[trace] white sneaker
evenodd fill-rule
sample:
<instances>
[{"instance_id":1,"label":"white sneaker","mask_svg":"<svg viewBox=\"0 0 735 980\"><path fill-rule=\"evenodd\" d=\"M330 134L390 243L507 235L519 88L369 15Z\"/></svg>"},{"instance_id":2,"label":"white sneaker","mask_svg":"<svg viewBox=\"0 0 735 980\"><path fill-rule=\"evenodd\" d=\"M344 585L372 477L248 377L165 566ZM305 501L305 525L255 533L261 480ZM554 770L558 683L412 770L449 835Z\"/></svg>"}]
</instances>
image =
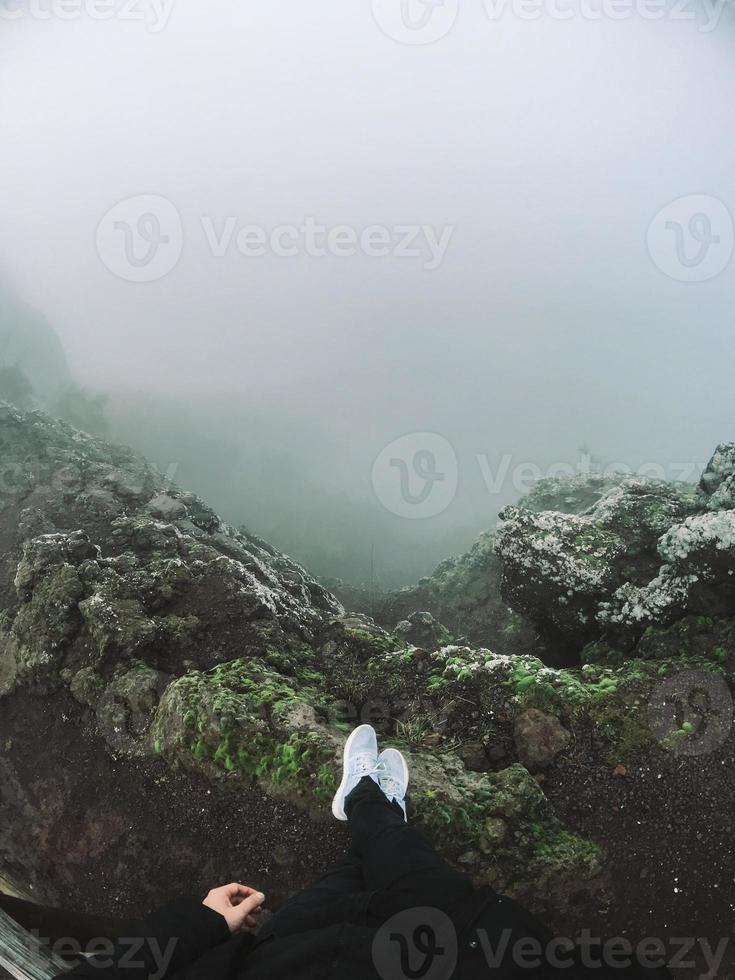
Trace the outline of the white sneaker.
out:
<instances>
[{"instance_id":1,"label":"white sneaker","mask_svg":"<svg viewBox=\"0 0 735 980\"><path fill-rule=\"evenodd\" d=\"M394 748L387 748L378 756L378 784L387 798L399 804L407 821L405 798L409 781L409 770L405 759L401 752Z\"/></svg>"},{"instance_id":2,"label":"white sneaker","mask_svg":"<svg viewBox=\"0 0 735 980\"><path fill-rule=\"evenodd\" d=\"M344 764L342 781L333 800L332 811L336 819L345 822L348 818L344 808L346 798L364 776L369 776L378 784L377 770L378 766L378 745L375 730L369 725L360 725L352 732L347 741L344 750Z\"/></svg>"}]
</instances>

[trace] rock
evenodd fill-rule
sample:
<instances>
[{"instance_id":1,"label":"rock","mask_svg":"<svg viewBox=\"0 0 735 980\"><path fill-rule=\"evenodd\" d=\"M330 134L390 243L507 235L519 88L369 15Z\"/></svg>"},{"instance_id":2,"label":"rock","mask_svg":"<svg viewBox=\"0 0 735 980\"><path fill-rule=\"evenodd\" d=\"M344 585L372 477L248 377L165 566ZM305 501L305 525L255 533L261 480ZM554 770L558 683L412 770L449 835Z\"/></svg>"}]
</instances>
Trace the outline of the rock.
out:
<instances>
[{"instance_id":1,"label":"rock","mask_svg":"<svg viewBox=\"0 0 735 980\"><path fill-rule=\"evenodd\" d=\"M491 776L491 783L495 790L486 810L493 817L501 818L508 823L517 825L519 821L543 819L548 814L550 805L537 783L524 767L519 765L512 765Z\"/></svg>"},{"instance_id":2,"label":"rock","mask_svg":"<svg viewBox=\"0 0 735 980\"><path fill-rule=\"evenodd\" d=\"M695 515L672 527L659 539L658 550L663 563L655 578L640 586L628 582L615 591L611 599L600 606L599 619L604 624L643 628L655 623L666 625L690 613L716 617L729 615L735 607L735 509Z\"/></svg>"},{"instance_id":3,"label":"rock","mask_svg":"<svg viewBox=\"0 0 735 980\"><path fill-rule=\"evenodd\" d=\"M700 480L699 487L707 497L706 503L707 509L715 510L725 508L735 508L735 443L723 443L718 446L703 473Z\"/></svg>"},{"instance_id":4,"label":"rock","mask_svg":"<svg viewBox=\"0 0 735 980\"><path fill-rule=\"evenodd\" d=\"M577 644L590 637L596 626L594 619L599 602L612 591L621 577L620 566L625 556L625 544L621 537L597 524L590 516L565 515L554 512L533 513L517 508L507 508L501 513L498 528L498 551L503 561L503 593L511 605L527 614L543 631L564 635Z\"/></svg>"},{"instance_id":5,"label":"rock","mask_svg":"<svg viewBox=\"0 0 735 980\"><path fill-rule=\"evenodd\" d=\"M709 659L724 664L735 659L735 618L731 617L718 618L698 615L688 615L669 626L651 625L646 629L637 646L636 651L640 657L662 660L680 657Z\"/></svg>"},{"instance_id":6,"label":"rock","mask_svg":"<svg viewBox=\"0 0 735 980\"><path fill-rule=\"evenodd\" d=\"M669 529L659 540L659 552L664 561L675 565L683 572L700 571L708 565L714 568L719 564L723 563L727 572L732 568L735 555L735 510L721 510L714 513L693 516Z\"/></svg>"},{"instance_id":7,"label":"rock","mask_svg":"<svg viewBox=\"0 0 735 980\"><path fill-rule=\"evenodd\" d=\"M398 623L393 632L396 637L421 648L430 649L436 649L449 643L451 639L450 632L427 611L418 611L413 613L405 620Z\"/></svg>"},{"instance_id":8,"label":"rock","mask_svg":"<svg viewBox=\"0 0 735 980\"><path fill-rule=\"evenodd\" d=\"M73 564L78 565L88 559L96 559L102 556L99 547L93 544L87 535L84 531L80 530L73 533L66 538L65 544L67 557Z\"/></svg>"},{"instance_id":9,"label":"rock","mask_svg":"<svg viewBox=\"0 0 735 980\"><path fill-rule=\"evenodd\" d=\"M147 755L147 737L158 704L171 679L167 674L141 665L122 674L106 686L95 705L98 726L110 746L116 751L132 756Z\"/></svg>"},{"instance_id":10,"label":"rock","mask_svg":"<svg viewBox=\"0 0 735 980\"><path fill-rule=\"evenodd\" d=\"M505 747L498 743L493 743L487 747L487 757L494 763L498 763L507 758L508 753Z\"/></svg>"},{"instance_id":11,"label":"rock","mask_svg":"<svg viewBox=\"0 0 735 980\"><path fill-rule=\"evenodd\" d=\"M482 858L478 851L471 850L465 852L457 858L458 862L463 865L475 866L481 862Z\"/></svg>"},{"instance_id":12,"label":"rock","mask_svg":"<svg viewBox=\"0 0 735 980\"><path fill-rule=\"evenodd\" d=\"M84 587L77 570L59 556L60 563L54 566L50 559L43 575L35 565L33 573L39 575L32 592L18 610L14 618L0 626L0 631L16 662L18 681L25 679L38 680L51 677L63 663L67 648L79 634L80 622L78 604L84 593ZM25 573L19 570L14 581L23 583L27 581ZM47 558L51 552L44 552Z\"/></svg>"},{"instance_id":13,"label":"rock","mask_svg":"<svg viewBox=\"0 0 735 980\"><path fill-rule=\"evenodd\" d=\"M497 818L490 818L484 822L482 829L482 835L480 845L481 850L485 853L492 853L498 846L504 842L508 835L508 825L504 820Z\"/></svg>"},{"instance_id":14,"label":"rock","mask_svg":"<svg viewBox=\"0 0 735 980\"><path fill-rule=\"evenodd\" d=\"M520 760L529 771L534 772L549 767L560 753L568 746L571 740L570 734L555 717L550 716L535 708L528 708L516 718L514 729L514 738Z\"/></svg>"},{"instance_id":15,"label":"rock","mask_svg":"<svg viewBox=\"0 0 735 980\"><path fill-rule=\"evenodd\" d=\"M151 515L164 521L174 521L182 518L187 515L187 508L183 501L175 498L167 494L162 493L157 495L146 505L146 509Z\"/></svg>"},{"instance_id":16,"label":"rock","mask_svg":"<svg viewBox=\"0 0 735 980\"><path fill-rule=\"evenodd\" d=\"M610 597L618 595L622 604L653 580L660 568L659 539L676 528L681 521L693 520L699 502L694 488L663 483L662 481L627 478L600 498L588 511L576 516L547 511L535 514L512 507L501 512L498 528L498 553L503 561L503 592L510 603L534 622L544 637L575 654L582 646L600 638L601 624L624 623L625 617L614 618L616 612L609 610ZM676 605L681 589L669 589L660 602Z\"/></svg>"},{"instance_id":17,"label":"rock","mask_svg":"<svg viewBox=\"0 0 735 980\"><path fill-rule=\"evenodd\" d=\"M458 756L469 770L480 772L487 771L489 763L488 756L482 743L480 742L468 742L458 747L457 752Z\"/></svg>"},{"instance_id":18,"label":"rock","mask_svg":"<svg viewBox=\"0 0 735 980\"><path fill-rule=\"evenodd\" d=\"M612 490L620 486L628 477L622 474L604 475L590 472L571 476L550 477L542 478L536 481L530 491L519 500L517 506L533 512L553 511L568 514L584 514Z\"/></svg>"},{"instance_id":19,"label":"rock","mask_svg":"<svg viewBox=\"0 0 735 980\"><path fill-rule=\"evenodd\" d=\"M82 704L92 708L97 706L105 691L105 683L103 678L97 673L93 667L85 667L78 671L66 671L69 675L69 688L73 697Z\"/></svg>"},{"instance_id":20,"label":"rock","mask_svg":"<svg viewBox=\"0 0 735 980\"><path fill-rule=\"evenodd\" d=\"M10 639L0 633L0 698L10 693L14 688L17 676L18 669L14 645Z\"/></svg>"}]
</instances>

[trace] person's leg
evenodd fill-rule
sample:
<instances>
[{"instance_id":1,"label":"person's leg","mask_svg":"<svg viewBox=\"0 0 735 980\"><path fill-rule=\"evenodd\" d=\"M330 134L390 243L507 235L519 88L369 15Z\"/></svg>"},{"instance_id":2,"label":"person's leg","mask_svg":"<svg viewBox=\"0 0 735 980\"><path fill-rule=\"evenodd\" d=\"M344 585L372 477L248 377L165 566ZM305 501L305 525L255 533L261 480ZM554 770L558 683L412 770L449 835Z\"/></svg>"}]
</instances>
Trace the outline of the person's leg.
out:
<instances>
[{"instance_id":1,"label":"person's leg","mask_svg":"<svg viewBox=\"0 0 735 980\"><path fill-rule=\"evenodd\" d=\"M360 859L353 853L348 853L344 858L326 870L323 875L309 886L285 901L274 914L264 928L261 940L273 935L286 935L301 931L314 923L321 924L320 916L324 915L328 916L331 910L335 910L350 895L362 892L365 888Z\"/></svg>"},{"instance_id":2,"label":"person's leg","mask_svg":"<svg viewBox=\"0 0 735 980\"><path fill-rule=\"evenodd\" d=\"M450 912L473 893L473 886L469 877L450 868L419 831L407 824L401 806L389 800L372 779L364 777L347 798L346 804L354 850L361 860L366 889L381 893L376 904L386 917L402 909L416 905L431 906Z\"/></svg>"},{"instance_id":3,"label":"person's leg","mask_svg":"<svg viewBox=\"0 0 735 980\"><path fill-rule=\"evenodd\" d=\"M329 867L321 876L305 889L286 900L280 908L278 914L285 909L305 905L312 905L331 901L336 897L343 896L364 890L364 886L361 861L353 852L348 852L342 860Z\"/></svg>"},{"instance_id":4,"label":"person's leg","mask_svg":"<svg viewBox=\"0 0 735 980\"><path fill-rule=\"evenodd\" d=\"M354 852L349 851L344 858L328 868L319 878L299 895L307 895L318 892L327 893L331 896L344 895L363 890L365 886L362 871L362 862Z\"/></svg>"},{"instance_id":5,"label":"person's leg","mask_svg":"<svg viewBox=\"0 0 735 980\"><path fill-rule=\"evenodd\" d=\"M360 725L351 733L344 746L343 776L334 798L332 808L335 818L350 821L354 853L361 859L366 891L376 893L370 913L389 917L394 909L400 910L419 905L436 907L449 912L474 891L470 879L448 867L424 838L406 823L405 798L409 775L404 756L392 747L379 753L376 733L370 725Z\"/></svg>"}]
</instances>

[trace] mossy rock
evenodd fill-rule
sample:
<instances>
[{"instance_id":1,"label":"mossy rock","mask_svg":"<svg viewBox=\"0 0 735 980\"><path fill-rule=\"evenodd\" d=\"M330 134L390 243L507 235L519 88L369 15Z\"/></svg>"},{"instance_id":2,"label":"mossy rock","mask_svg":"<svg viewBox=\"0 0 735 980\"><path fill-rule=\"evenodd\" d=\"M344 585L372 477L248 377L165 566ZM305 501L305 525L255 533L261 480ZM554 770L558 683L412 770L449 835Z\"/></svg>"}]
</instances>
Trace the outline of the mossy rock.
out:
<instances>
[{"instance_id":1,"label":"mossy rock","mask_svg":"<svg viewBox=\"0 0 735 980\"><path fill-rule=\"evenodd\" d=\"M14 647L19 679L57 681L56 673L63 661L67 647L79 631L81 624L78 608L79 601L84 594L84 589L76 569L67 563L48 571L37 580L30 599L20 607L10 629L11 643Z\"/></svg>"},{"instance_id":2,"label":"mossy rock","mask_svg":"<svg viewBox=\"0 0 735 980\"><path fill-rule=\"evenodd\" d=\"M157 710L149 738L156 751L170 759L214 773L228 773L247 780L257 779L271 785L271 789L306 797L306 802L325 802L335 790L334 762L339 739L338 732L331 735L319 720L315 709L322 706L316 693L269 669L256 659L231 661L207 673L192 672L173 682L166 691Z\"/></svg>"},{"instance_id":3,"label":"mossy rock","mask_svg":"<svg viewBox=\"0 0 735 980\"><path fill-rule=\"evenodd\" d=\"M491 775L469 773L451 756L408 753L412 777L411 799L418 822L449 858L462 864L477 878L507 890L531 877L540 882L560 877L570 879L591 878L599 873L601 853L595 844L569 833L553 815L549 804L539 785L523 766L513 765Z\"/></svg>"}]
</instances>

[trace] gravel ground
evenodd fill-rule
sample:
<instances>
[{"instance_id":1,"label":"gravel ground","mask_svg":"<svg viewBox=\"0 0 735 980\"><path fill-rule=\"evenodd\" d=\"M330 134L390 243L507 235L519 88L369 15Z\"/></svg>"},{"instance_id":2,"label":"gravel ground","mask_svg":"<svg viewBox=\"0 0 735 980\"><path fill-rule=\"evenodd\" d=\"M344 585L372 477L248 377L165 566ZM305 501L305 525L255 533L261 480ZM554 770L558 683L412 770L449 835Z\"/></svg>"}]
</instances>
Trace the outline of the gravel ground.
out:
<instances>
[{"instance_id":1,"label":"gravel ground","mask_svg":"<svg viewBox=\"0 0 735 980\"><path fill-rule=\"evenodd\" d=\"M604 845L609 879L603 905L596 909L585 909L586 924L608 937L623 936L635 943L646 937L662 938L680 959L696 961L694 967L674 970L676 977L693 977L707 974L706 943L715 951L721 942L726 952L716 977L735 978L735 863L732 804L735 799L735 742L732 737L719 750L705 756L688 758L658 750L628 770L624 776L614 776L610 766L591 765L585 760L572 757L548 774L543 787L561 817L576 831ZM576 924L583 926L582 915Z\"/></svg>"}]
</instances>

